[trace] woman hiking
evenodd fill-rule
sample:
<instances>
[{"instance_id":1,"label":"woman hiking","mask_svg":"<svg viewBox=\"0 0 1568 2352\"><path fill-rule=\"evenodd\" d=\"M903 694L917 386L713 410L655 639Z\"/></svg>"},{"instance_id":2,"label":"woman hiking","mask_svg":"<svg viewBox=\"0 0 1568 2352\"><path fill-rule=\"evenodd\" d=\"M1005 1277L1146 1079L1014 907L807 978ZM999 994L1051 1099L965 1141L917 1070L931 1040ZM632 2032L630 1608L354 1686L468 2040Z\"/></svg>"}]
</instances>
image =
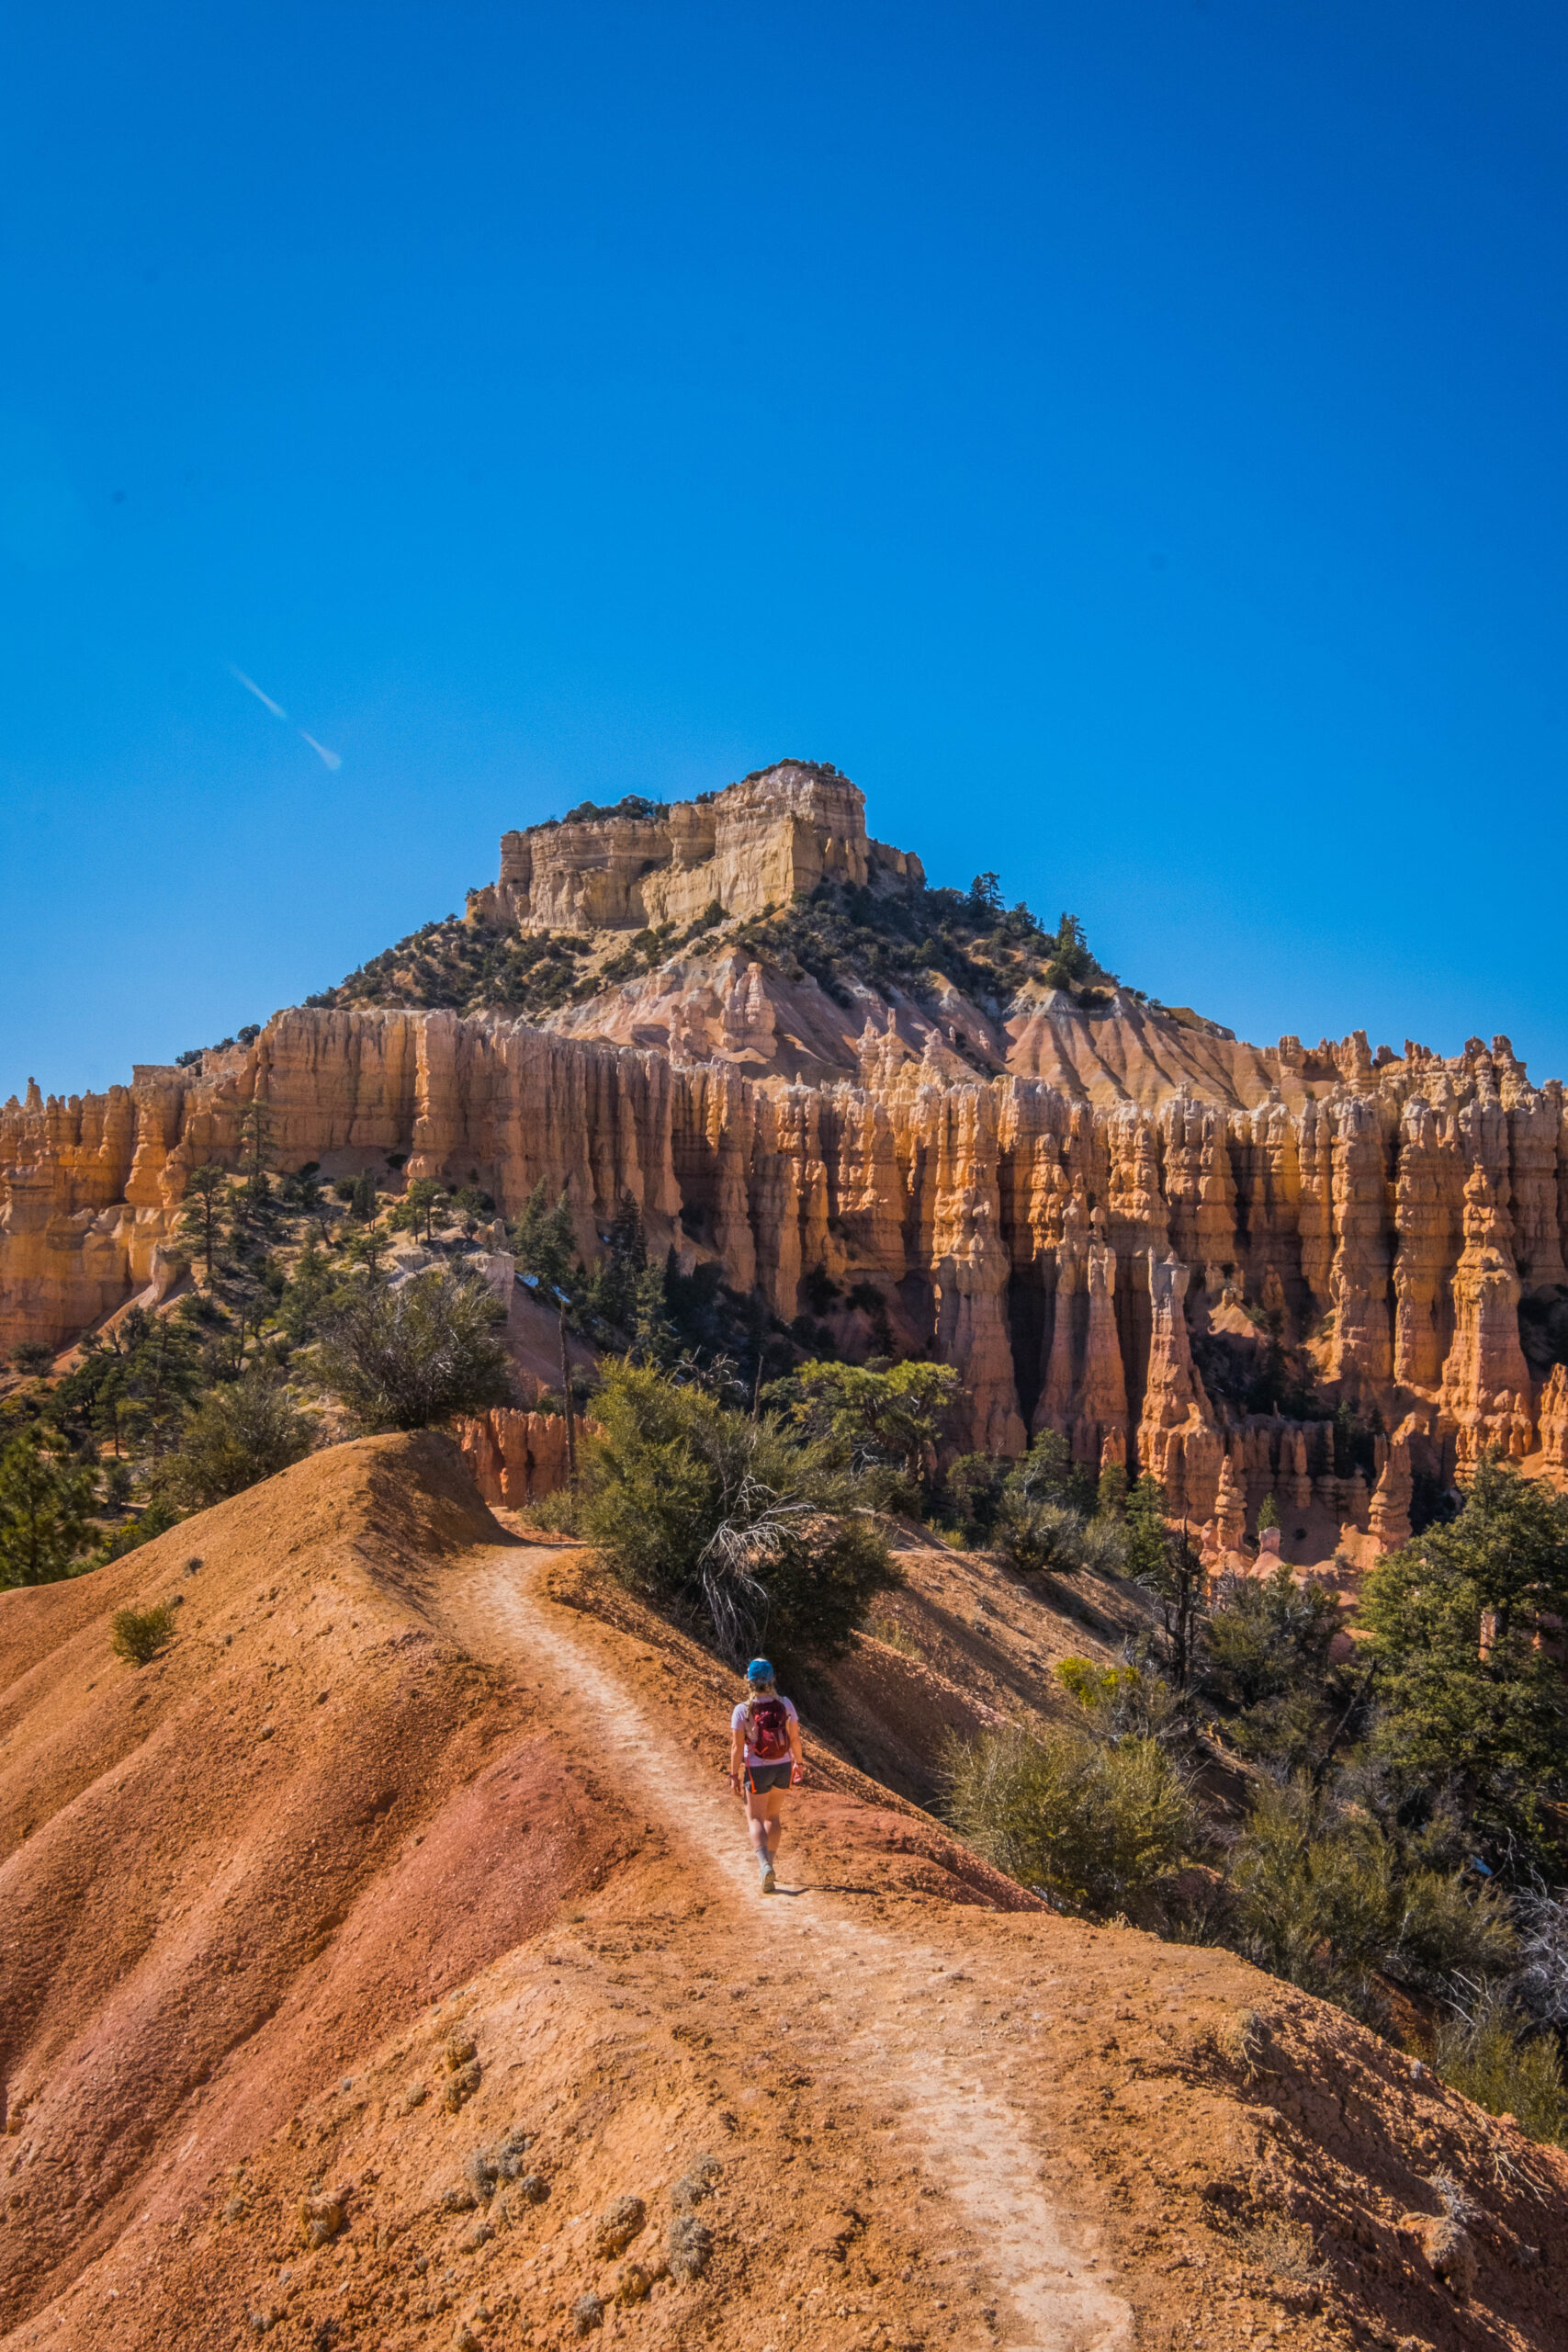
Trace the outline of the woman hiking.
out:
<instances>
[{"instance_id":1,"label":"woman hiking","mask_svg":"<svg viewBox=\"0 0 1568 2352\"><path fill-rule=\"evenodd\" d=\"M729 1782L738 1795L744 1792L750 1834L761 1874L761 1891L766 1895L775 1892L774 1862L782 1840L784 1792L804 1783L805 1770L796 1712L792 1702L777 1693L773 1665L764 1658L754 1658L747 1668L747 1696L732 1711Z\"/></svg>"}]
</instances>

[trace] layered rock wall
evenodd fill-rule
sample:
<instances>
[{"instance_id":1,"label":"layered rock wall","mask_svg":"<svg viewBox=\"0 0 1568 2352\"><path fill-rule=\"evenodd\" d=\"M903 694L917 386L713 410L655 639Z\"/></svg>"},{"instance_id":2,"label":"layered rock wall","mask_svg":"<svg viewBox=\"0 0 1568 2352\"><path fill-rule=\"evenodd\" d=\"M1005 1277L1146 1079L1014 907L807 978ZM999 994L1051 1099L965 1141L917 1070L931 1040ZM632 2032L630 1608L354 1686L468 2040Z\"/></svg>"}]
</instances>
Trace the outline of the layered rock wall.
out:
<instances>
[{"instance_id":1,"label":"layered rock wall","mask_svg":"<svg viewBox=\"0 0 1568 2352\"><path fill-rule=\"evenodd\" d=\"M589 932L690 923L716 903L730 915L751 917L812 890L826 878L863 888L873 877L919 884L924 876L918 857L870 841L865 830L863 794L836 771L811 763L784 762L716 794L639 815L609 811L503 834L498 882L469 897L469 919L531 931Z\"/></svg>"},{"instance_id":2,"label":"layered rock wall","mask_svg":"<svg viewBox=\"0 0 1568 2352\"><path fill-rule=\"evenodd\" d=\"M1414 1414L1407 1453L1384 1486L1380 1521L1401 1522L1408 1463L1427 1476L1465 1475L1483 1446L1562 1455L1561 1382L1540 1409L1551 1363L1522 1353L1520 1307L1560 1299L1568 1160L1561 1087L1531 1088L1503 1039L1444 1063L1416 1049L1377 1064L1353 1040L1338 1061L1324 1050L1320 1090L1292 1108L1276 1091L1252 1105L1200 1097L1189 1069L1156 1108L1093 1102L1032 1075L962 1076L931 1047L918 1059L888 1032L862 1059L862 1079L813 1086L745 1075L718 1054L702 1060L446 1012L296 1011L278 1015L250 1048L209 1057L200 1073L149 1068L106 1095L14 1102L0 1112L0 1345L64 1341L141 1289L156 1295L177 1272L179 1199L195 1163L238 1164L240 1119L253 1096L267 1102L279 1166L316 1161L335 1177L406 1155L408 1175L483 1185L512 1216L537 1183L568 1193L585 1254L625 1196L637 1201L654 1241L719 1263L728 1283L792 1320L812 1272L879 1287L900 1347L931 1351L963 1370L969 1443L1016 1453L1032 1427L1061 1429L1080 1459L1121 1458L1154 1470L1191 1518L1212 1513L1227 1448L1254 1509L1264 1492L1368 1514L1335 1474L1325 1425L1240 1412L1207 1393L1190 1341L1212 1329L1307 1350L1329 1401L1342 1396L1393 1431Z\"/></svg>"}]
</instances>

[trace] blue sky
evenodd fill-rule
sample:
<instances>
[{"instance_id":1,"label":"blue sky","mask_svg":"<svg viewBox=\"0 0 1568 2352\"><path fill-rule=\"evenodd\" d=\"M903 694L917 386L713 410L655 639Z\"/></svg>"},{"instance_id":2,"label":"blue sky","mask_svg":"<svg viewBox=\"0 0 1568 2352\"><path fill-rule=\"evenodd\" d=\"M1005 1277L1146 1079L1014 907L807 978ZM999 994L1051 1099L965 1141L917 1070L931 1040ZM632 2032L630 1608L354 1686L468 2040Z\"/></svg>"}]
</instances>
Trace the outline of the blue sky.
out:
<instances>
[{"instance_id":1,"label":"blue sky","mask_svg":"<svg viewBox=\"0 0 1568 2352\"><path fill-rule=\"evenodd\" d=\"M1067 907L1126 978L1261 1038L1348 1030L1441 1047L1504 1029L1539 1076L1568 1072L1563 984L1567 22L1551 5L1099 0L1093 6L535 5L72 6L11 14L0 84L0 665L1 1091L96 1087L299 1001L493 875L498 833L589 797L694 793L784 753L833 760L866 789L872 827L957 883L989 866L1051 919Z\"/></svg>"}]
</instances>

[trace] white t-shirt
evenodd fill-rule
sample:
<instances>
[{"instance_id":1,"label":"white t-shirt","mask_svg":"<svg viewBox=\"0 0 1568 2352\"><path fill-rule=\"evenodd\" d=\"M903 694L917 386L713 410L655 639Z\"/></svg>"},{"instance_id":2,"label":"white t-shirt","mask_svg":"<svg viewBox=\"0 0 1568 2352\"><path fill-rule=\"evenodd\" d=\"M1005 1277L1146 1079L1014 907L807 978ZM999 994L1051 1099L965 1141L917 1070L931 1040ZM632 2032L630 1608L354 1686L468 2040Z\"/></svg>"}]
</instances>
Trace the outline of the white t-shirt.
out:
<instances>
[{"instance_id":1,"label":"white t-shirt","mask_svg":"<svg viewBox=\"0 0 1568 2352\"><path fill-rule=\"evenodd\" d=\"M792 1758L788 1751L783 1758L776 1757L765 1758L755 1751L748 1738L745 1748L745 1762L760 1766L773 1766L791 1761ZM741 1731L745 1727L749 1702L743 1701L736 1706L732 1713L732 1731ZM776 1693L791 1724L797 1723L798 1717L794 1703Z\"/></svg>"}]
</instances>

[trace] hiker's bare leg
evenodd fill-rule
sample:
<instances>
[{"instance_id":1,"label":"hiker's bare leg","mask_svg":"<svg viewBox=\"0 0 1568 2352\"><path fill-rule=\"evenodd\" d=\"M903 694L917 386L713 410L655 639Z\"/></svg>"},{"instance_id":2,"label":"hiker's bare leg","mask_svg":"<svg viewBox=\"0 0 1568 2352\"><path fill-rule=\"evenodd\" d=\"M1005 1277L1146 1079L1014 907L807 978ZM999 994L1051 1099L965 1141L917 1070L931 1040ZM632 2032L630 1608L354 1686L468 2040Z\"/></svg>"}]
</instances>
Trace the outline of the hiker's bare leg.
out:
<instances>
[{"instance_id":1,"label":"hiker's bare leg","mask_svg":"<svg viewBox=\"0 0 1568 2352\"><path fill-rule=\"evenodd\" d=\"M775 1853L782 1828L783 1792L779 1791L761 1792L747 1790L747 1807L749 1831L753 1848L759 1860L771 1860Z\"/></svg>"}]
</instances>

